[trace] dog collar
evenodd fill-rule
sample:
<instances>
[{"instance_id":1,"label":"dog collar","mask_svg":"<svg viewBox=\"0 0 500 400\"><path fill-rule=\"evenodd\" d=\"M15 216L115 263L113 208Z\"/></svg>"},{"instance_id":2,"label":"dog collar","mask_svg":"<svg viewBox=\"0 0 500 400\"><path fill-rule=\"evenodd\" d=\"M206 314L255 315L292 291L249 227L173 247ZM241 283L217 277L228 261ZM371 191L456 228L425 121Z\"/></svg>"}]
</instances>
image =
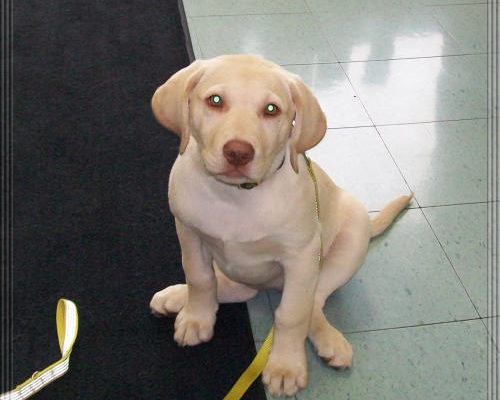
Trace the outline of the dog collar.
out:
<instances>
[{"instance_id":1,"label":"dog collar","mask_svg":"<svg viewBox=\"0 0 500 400\"><path fill-rule=\"evenodd\" d=\"M256 182L247 182L239 184L235 184L219 181L219 182L224 184L228 186L232 186L237 188L241 190L248 190L252 189L257 186L258 186L258 183Z\"/></svg>"},{"instance_id":2,"label":"dog collar","mask_svg":"<svg viewBox=\"0 0 500 400\"><path fill-rule=\"evenodd\" d=\"M259 185L255 182L246 182L248 183L244 183L236 185L238 189L250 190Z\"/></svg>"}]
</instances>

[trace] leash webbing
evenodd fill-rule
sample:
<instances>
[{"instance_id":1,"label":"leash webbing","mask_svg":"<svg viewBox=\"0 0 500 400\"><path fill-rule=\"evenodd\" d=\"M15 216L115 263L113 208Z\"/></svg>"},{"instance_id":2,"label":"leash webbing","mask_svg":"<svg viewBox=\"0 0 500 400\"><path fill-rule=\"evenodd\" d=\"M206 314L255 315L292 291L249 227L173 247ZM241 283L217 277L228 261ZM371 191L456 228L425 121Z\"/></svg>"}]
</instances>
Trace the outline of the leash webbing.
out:
<instances>
[{"instance_id":1,"label":"leash webbing","mask_svg":"<svg viewBox=\"0 0 500 400\"><path fill-rule=\"evenodd\" d=\"M267 362L274 335L274 327L272 327L268 335L257 354L252 362L236 382L223 400L239 400L262 372Z\"/></svg>"},{"instance_id":2,"label":"leash webbing","mask_svg":"<svg viewBox=\"0 0 500 400\"><path fill-rule=\"evenodd\" d=\"M240 400L251 385L263 371L267 362L272 344L274 333L274 326L273 326L263 344L251 364L243 373L230 390L223 400ZM319 187L317 178L314 172L311 160L304 154L303 154L309 174L314 184L315 192L315 205L317 218L320 220L320 208ZM318 264L321 268L323 249L323 241L321 236L320 251L318 257Z\"/></svg>"},{"instance_id":3,"label":"leash webbing","mask_svg":"<svg viewBox=\"0 0 500 400\"><path fill-rule=\"evenodd\" d=\"M320 203L319 190L319 186L316 175L315 175L313 167L312 162L305 154L303 154L307 167L309 173L312 180L314 184L315 192L315 203L316 213L319 223L320 221ZM320 241L320 251L318 257L318 261L320 268L322 264L323 246L323 241L322 234L321 232Z\"/></svg>"},{"instance_id":4,"label":"leash webbing","mask_svg":"<svg viewBox=\"0 0 500 400\"><path fill-rule=\"evenodd\" d=\"M64 299L60 299L57 304L56 317L57 331L60 350L62 355L61 359L39 372L35 372L32 377L9 392L0 395L0 400L21 400L26 399L39 391L46 386L66 373L69 367L69 358L78 333L78 314L76 306L72 301Z\"/></svg>"}]
</instances>

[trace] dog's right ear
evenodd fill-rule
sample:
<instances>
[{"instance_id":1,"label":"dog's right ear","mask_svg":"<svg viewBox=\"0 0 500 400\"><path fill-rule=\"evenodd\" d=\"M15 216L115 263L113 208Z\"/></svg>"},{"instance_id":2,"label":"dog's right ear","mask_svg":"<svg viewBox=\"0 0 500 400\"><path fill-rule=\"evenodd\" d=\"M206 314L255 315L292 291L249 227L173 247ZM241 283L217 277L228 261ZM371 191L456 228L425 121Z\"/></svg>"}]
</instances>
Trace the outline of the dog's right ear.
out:
<instances>
[{"instance_id":1,"label":"dog's right ear","mask_svg":"<svg viewBox=\"0 0 500 400\"><path fill-rule=\"evenodd\" d=\"M183 154L188 144L190 135L189 128L189 96L191 92L199 82L204 72L204 62L201 60L197 60L187 67L184 68L173 75L161 86L157 89L152 98L151 104L153 112L158 122L166 128L180 136L181 140L180 144L179 153Z\"/></svg>"}]
</instances>

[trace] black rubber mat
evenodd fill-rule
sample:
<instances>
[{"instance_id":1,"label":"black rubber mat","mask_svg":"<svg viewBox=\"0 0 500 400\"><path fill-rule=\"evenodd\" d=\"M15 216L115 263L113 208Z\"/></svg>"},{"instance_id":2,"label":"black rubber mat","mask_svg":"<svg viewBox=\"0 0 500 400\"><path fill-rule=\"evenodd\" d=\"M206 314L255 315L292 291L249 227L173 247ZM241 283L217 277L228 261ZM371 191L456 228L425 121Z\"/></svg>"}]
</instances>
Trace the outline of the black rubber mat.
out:
<instances>
[{"instance_id":1,"label":"black rubber mat","mask_svg":"<svg viewBox=\"0 0 500 400\"><path fill-rule=\"evenodd\" d=\"M221 306L212 342L192 348L179 348L173 340L173 319L158 319L151 316L148 305L152 294L168 285L184 281L173 218L167 206L168 173L177 154L178 138L157 124L150 109L150 99L156 87L189 62L177 1L69 0L14 1L14 316L14 372L16 384L60 358L54 319L57 301L61 297L73 300L79 308L80 327L68 374L36 395L37 399L221 399L256 354L245 304ZM265 399L262 384L258 381L244 398Z\"/></svg>"}]
</instances>

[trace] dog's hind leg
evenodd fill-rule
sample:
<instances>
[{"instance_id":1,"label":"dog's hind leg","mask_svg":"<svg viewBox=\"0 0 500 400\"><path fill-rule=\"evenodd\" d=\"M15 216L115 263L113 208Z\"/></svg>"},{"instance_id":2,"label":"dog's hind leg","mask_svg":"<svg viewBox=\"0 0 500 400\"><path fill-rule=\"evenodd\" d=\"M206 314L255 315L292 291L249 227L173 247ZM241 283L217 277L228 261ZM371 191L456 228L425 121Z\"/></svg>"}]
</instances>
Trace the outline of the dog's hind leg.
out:
<instances>
[{"instance_id":1,"label":"dog's hind leg","mask_svg":"<svg viewBox=\"0 0 500 400\"><path fill-rule=\"evenodd\" d=\"M186 284L176 284L168 287L156 293L153 297L150 303L150 307L154 315L161 316L167 316L179 313L186 303L188 294L188 288ZM217 297L218 303L233 303L244 302L254 297L259 291L243 284L232 281L223 274L214 262L214 268L217 281Z\"/></svg>"},{"instance_id":2,"label":"dog's hind leg","mask_svg":"<svg viewBox=\"0 0 500 400\"><path fill-rule=\"evenodd\" d=\"M368 247L370 237L381 234L391 223L394 219L408 204L412 198L413 194L395 199L389 203L371 222L365 210L359 207L353 207L348 217L348 223L345 223L325 257L317 286L309 336L319 355L327 364L335 368L342 369L350 367L352 363L352 348L341 333L328 323L323 312L324 305L328 297L335 291L347 283L363 264Z\"/></svg>"},{"instance_id":3,"label":"dog's hind leg","mask_svg":"<svg viewBox=\"0 0 500 400\"><path fill-rule=\"evenodd\" d=\"M346 284L361 266L364 261L370 238L370 222L368 216L364 210L352 210L352 223L346 224L339 233L324 259L320 274L315 296L315 302L312 315L311 324L308 336L320 357L330 366L337 369L348 369L352 364L353 351L350 345L341 333L328 322L323 312L323 308L328 297L336 290Z\"/></svg>"},{"instance_id":4,"label":"dog's hind leg","mask_svg":"<svg viewBox=\"0 0 500 400\"><path fill-rule=\"evenodd\" d=\"M257 295L258 290L250 287L246 285L230 280L219 268L214 261L215 274L217 279L217 296L219 303L234 303L245 302L251 299Z\"/></svg>"}]
</instances>

